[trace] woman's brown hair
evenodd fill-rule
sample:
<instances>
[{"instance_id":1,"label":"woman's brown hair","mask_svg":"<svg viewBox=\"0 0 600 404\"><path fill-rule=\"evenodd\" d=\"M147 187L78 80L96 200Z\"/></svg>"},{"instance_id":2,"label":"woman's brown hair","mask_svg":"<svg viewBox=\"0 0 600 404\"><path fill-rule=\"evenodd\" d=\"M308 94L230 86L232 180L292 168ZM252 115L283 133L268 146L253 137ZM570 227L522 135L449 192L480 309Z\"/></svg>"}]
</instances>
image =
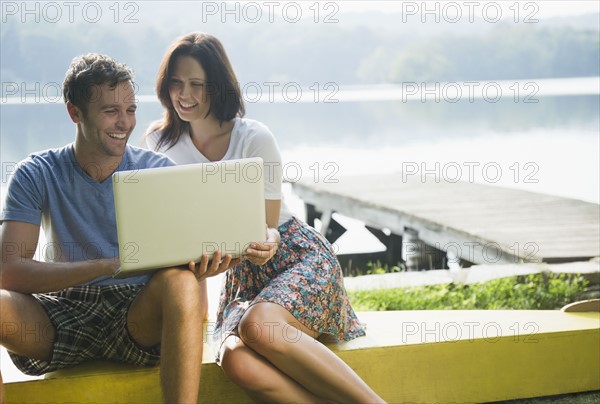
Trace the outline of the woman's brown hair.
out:
<instances>
[{"instance_id":1,"label":"woman's brown hair","mask_svg":"<svg viewBox=\"0 0 600 404\"><path fill-rule=\"evenodd\" d=\"M176 144L183 132L189 129L189 123L181 120L177 114L171 101L169 93L169 86L175 60L181 56L189 56L194 58L202 67L205 73L206 83L205 82L206 93L209 98L210 106L206 116L212 113L218 119L221 124L238 116L244 116L245 110L238 82L224 48L221 43L216 37L207 34L194 32L180 37L169 47L160 64L156 87L156 92L161 103L165 110L163 118L152 126L148 133L156 131L162 132L155 148L158 150L163 146L171 147Z\"/></svg>"}]
</instances>

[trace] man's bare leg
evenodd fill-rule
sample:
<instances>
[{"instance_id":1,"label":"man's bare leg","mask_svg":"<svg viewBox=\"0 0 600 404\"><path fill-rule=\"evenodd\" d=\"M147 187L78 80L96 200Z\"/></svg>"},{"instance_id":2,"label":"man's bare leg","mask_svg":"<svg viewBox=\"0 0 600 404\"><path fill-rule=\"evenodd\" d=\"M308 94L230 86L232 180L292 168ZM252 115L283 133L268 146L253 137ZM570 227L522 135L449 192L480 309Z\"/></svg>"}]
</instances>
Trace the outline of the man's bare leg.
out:
<instances>
[{"instance_id":1,"label":"man's bare leg","mask_svg":"<svg viewBox=\"0 0 600 404\"><path fill-rule=\"evenodd\" d=\"M10 351L18 354L36 359L47 361L51 359L54 340L56 331L44 309L32 296L10 291L0 290L0 344Z\"/></svg>"},{"instance_id":2,"label":"man's bare leg","mask_svg":"<svg viewBox=\"0 0 600 404\"><path fill-rule=\"evenodd\" d=\"M134 340L143 347L151 347L161 342L161 381L167 402L180 403L197 402L201 365L203 342L203 314L201 290L193 272L179 269L172 269L158 272L134 301L128 314L128 328ZM0 318L1 324L0 344L12 352L39 360L50 361L56 332L45 311L32 296L0 289ZM31 329L41 331L38 333L30 333Z\"/></svg>"},{"instance_id":3,"label":"man's bare leg","mask_svg":"<svg viewBox=\"0 0 600 404\"><path fill-rule=\"evenodd\" d=\"M10 351L18 354L45 361L51 361L53 345L56 332L45 311L42 307L32 296L0 289L0 344ZM2 377L0 372L0 403L4 404L5 400Z\"/></svg>"},{"instance_id":4,"label":"man's bare leg","mask_svg":"<svg viewBox=\"0 0 600 404\"><path fill-rule=\"evenodd\" d=\"M179 269L169 269L157 272L132 304L128 314L128 329L134 341L143 347L151 347L161 343L161 364L160 374L164 397L167 403L197 403L202 361L203 335L203 314L201 289L193 272Z\"/></svg>"}]
</instances>

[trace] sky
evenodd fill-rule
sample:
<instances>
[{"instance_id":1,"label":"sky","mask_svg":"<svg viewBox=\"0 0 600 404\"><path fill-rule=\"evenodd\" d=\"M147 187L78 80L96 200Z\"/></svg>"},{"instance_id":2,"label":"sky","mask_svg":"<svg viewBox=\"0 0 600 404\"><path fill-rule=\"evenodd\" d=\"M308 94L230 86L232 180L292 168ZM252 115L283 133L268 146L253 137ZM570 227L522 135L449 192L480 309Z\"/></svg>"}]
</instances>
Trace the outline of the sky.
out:
<instances>
[{"instance_id":1,"label":"sky","mask_svg":"<svg viewBox=\"0 0 600 404\"><path fill-rule=\"evenodd\" d=\"M436 4L441 14L445 7L449 14L457 5L462 11L466 19L470 8L476 17L481 15L487 3L492 8L496 5L502 8L504 15L512 17L518 8L523 16L530 15L542 18L600 12L600 2L595 0L579 1L512 1L508 0L494 1L400 1L388 1L348 1L336 2L340 7L340 11L357 12L363 12L369 10L378 10L388 12L399 12L406 11L412 13L416 11L418 15L428 10L436 10Z\"/></svg>"}]
</instances>

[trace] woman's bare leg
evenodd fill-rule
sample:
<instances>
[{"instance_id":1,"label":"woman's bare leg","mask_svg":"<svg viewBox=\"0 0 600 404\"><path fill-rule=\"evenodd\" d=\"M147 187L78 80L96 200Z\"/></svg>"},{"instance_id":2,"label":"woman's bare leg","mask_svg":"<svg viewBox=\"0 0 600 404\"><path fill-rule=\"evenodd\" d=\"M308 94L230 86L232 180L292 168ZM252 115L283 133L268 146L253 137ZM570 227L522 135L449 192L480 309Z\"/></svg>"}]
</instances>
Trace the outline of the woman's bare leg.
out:
<instances>
[{"instance_id":1,"label":"woman's bare leg","mask_svg":"<svg viewBox=\"0 0 600 404\"><path fill-rule=\"evenodd\" d=\"M258 402L285 402L308 403L322 403L327 401L315 396L286 375L281 372L263 357L249 348L236 336L232 335L225 340L221 349L221 364L224 371L230 379L244 390L251 397Z\"/></svg>"},{"instance_id":2,"label":"woman's bare leg","mask_svg":"<svg viewBox=\"0 0 600 404\"><path fill-rule=\"evenodd\" d=\"M265 358L279 370L291 378L314 396L337 402L350 403L380 403L384 402L351 368L329 349L315 339L319 335L301 324L286 310L277 304L264 302L253 305L243 316L239 328L241 338L245 345Z\"/></svg>"}]
</instances>

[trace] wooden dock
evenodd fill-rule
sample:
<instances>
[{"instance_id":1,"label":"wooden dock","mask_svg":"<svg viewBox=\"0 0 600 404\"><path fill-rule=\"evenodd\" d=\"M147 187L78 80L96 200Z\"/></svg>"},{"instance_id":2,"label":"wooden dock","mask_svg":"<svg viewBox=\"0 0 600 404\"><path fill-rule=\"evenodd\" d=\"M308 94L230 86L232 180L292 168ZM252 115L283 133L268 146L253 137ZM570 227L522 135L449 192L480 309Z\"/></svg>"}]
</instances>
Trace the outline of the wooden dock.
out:
<instances>
[{"instance_id":1,"label":"wooden dock","mask_svg":"<svg viewBox=\"0 0 600 404\"><path fill-rule=\"evenodd\" d=\"M315 217L320 217L322 224L321 233L326 234L332 230L331 214L335 212L361 221L385 243L384 233L401 238L403 260L408 261L414 258L424 259L428 246L447 253L450 260L454 256L474 264L500 264L526 262L542 262L551 263L587 260L600 255L600 205L567 198L469 182L403 181L401 174L369 175L339 178L337 182L317 183L303 180L292 184L293 190L306 204L309 223ZM393 241L388 238L388 249Z\"/></svg>"}]
</instances>

